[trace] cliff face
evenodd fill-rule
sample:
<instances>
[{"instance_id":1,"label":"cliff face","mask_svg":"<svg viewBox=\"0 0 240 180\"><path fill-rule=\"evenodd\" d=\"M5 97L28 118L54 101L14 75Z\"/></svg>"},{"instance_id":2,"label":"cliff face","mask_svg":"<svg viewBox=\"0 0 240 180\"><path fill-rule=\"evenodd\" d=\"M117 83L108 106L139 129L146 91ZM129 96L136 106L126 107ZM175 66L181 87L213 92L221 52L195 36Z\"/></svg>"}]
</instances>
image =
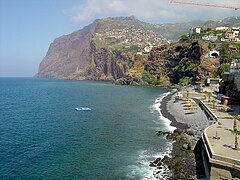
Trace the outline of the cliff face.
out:
<instances>
[{"instance_id":1,"label":"cliff face","mask_svg":"<svg viewBox=\"0 0 240 180\"><path fill-rule=\"evenodd\" d=\"M179 33L187 33L189 27L200 25L206 25L213 26L221 24L226 24L224 20L220 22L209 22L204 24L201 22L165 25L150 24L142 22L132 17L120 17L118 18L109 18L96 20L91 24L82 29L71 34L62 36L54 40L51 44L45 57L39 65L39 70L36 77L46 78L69 79L107 80L116 80L120 78L126 78L119 81L127 84L136 82L141 84L143 80L150 84L160 85L168 85L171 83L179 83L179 81L183 81L185 77L192 78L195 80L200 80L206 76L213 77L216 70L217 61L204 57L209 49L202 43L176 43L168 44L169 41L161 35L162 33L166 36L174 39L175 35ZM142 54L136 52L141 52L145 49L155 46L150 53L146 52ZM239 24L239 18L227 19L226 23L230 21ZM176 30L180 32L171 32L171 30Z\"/></svg>"},{"instance_id":2,"label":"cliff face","mask_svg":"<svg viewBox=\"0 0 240 180\"><path fill-rule=\"evenodd\" d=\"M208 47L208 43L201 41L196 41L194 42L177 42L170 45L166 45L155 48L153 48L145 65L145 70L149 72L153 75L155 79L165 84L176 84L187 81L191 82L198 80L204 80L208 77L215 77L217 72L217 66L219 65L219 61L220 60L206 57L209 51Z\"/></svg>"},{"instance_id":3,"label":"cliff face","mask_svg":"<svg viewBox=\"0 0 240 180\"><path fill-rule=\"evenodd\" d=\"M39 65L39 71L35 77L64 79L77 79L100 80L114 80L127 75L130 67L134 64L134 56L138 50L143 48L149 41L154 39L158 44L167 41L161 36L155 34L149 30L144 30L146 23L137 20L133 17L128 18L111 18L96 20L93 23L79 31L77 31L71 34L62 36L58 38L51 44L45 57ZM145 35L139 38L139 34L144 33Z\"/></svg>"}]
</instances>

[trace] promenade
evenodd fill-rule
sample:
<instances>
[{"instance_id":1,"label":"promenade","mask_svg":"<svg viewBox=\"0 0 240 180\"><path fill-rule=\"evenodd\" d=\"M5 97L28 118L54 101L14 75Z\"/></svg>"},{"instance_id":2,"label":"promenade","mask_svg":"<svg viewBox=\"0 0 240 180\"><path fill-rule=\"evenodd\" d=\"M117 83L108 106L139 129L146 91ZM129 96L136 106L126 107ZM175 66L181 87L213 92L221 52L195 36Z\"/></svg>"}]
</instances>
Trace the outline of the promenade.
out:
<instances>
[{"instance_id":1,"label":"promenade","mask_svg":"<svg viewBox=\"0 0 240 180\"><path fill-rule=\"evenodd\" d=\"M199 104L203 106L204 111L207 111L206 114L209 114L209 117L213 117L215 118L210 120L210 125L212 122L212 125L208 126L203 132L202 138L204 143L203 144L205 151L206 158L208 159L210 166L209 172L211 179L215 180L222 179L240 179L240 150L234 150L235 144L235 136L232 132L233 129L234 119L232 115L239 114L239 106L231 106L231 112L224 112L224 106L218 103L216 105L213 109L213 103L209 103L206 99L202 98L199 93L194 92L190 92L189 97L199 100ZM237 119L237 129L240 130L240 123ZM240 145L240 139L238 136L238 141Z\"/></svg>"}]
</instances>

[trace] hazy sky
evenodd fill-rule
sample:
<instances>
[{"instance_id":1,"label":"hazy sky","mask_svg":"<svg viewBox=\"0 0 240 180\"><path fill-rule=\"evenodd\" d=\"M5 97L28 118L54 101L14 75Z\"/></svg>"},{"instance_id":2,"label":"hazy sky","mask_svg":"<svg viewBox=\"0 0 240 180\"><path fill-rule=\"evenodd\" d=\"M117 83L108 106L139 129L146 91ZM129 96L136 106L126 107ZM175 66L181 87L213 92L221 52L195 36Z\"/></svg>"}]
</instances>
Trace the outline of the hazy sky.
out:
<instances>
[{"instance_id":1,"label":"hazy sky","mask_svg":"<svg viewBox=\"0 0 240 180\"><path fill-rule=\"evenodd\" d=\"M9 76L13 77L18 76L32 76L37 73L38 65L46 54L50 43L56 38L64 34L68 34L74 31L78 30L87 25L97 18L102 18L112 16L129 16L133 15L137 18L144 21L154 23L165 23L184 22L194 20L211 20L232 16L240 16L240 10L236 11L231 9L213 8L196 6L175 4L171 4L169 0L0 0L0 77ZM205 2L219 4L240 5L240 0L191 0L197 2ZM189 0L182 0L185 1L191 1Z\"/></svg>"}]
</instances>

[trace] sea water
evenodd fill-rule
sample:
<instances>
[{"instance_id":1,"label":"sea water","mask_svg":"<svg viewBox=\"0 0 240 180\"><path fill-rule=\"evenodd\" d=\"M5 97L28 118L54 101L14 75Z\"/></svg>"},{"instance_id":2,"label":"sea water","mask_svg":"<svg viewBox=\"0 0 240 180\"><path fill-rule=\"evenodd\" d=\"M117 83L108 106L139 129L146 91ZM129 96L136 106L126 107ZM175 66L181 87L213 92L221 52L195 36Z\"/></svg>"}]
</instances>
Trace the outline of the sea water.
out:
<instances>
[{"instance_id":1,"label":"sea water","mask_svg":"<svg viewBox=\"0 0 240 180\"><path fill-rule=\"evenodd\" d=\"M159 130L167 131L174 129L169 125L169 121L161 115L159 107L162 98L167 95L168 90L162 88L152 87L142 87L120 86L113 85L109 82L79 81L56 80L27 78L0 78L0 179L81 179L85 180L90 179L153 179L154 168L149 167L149 162L170 152L172 144L163 137L157 137L155 133ZM90 107L92 111L75 111L75 107ZM168 171L166 167L161 171Z\"/></svg>"}]
</instances>

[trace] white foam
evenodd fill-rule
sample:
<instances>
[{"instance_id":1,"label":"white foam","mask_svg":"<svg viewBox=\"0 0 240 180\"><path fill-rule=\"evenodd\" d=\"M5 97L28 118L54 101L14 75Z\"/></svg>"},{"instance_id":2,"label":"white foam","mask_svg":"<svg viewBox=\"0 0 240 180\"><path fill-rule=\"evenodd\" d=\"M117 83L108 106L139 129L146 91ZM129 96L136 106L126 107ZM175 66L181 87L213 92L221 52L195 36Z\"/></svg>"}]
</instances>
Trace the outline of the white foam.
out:
<instances>
[{"instance_id":1,"label":"white foam","mask_svg":"<svg viewBox=\"0 0 240 180\"><path fill-rule=\"evenodd\" d=\"M166 177L170 176L172 174L171 172L165 164L161 165L161 169L154 168L149 166L150 162L155 160L157 158L162 158L166 155L170 156L173 147L171 142L166 143L164 150L162 148L162 152L158 151L155 151L151 153L151 151L149 150L140 151L138 154L138 158L137 162L133 165L129 165L128 168L130 170L126 177L129 179L137 179L147 180L158 179L167 179ZM159 114L158 118L153 120L155 123L161 125L160 129L161 128L163 128L162 125L164 125L166 130L171 132L175 130L176 128L170 125L171 121L167 118L166 118L162 115L160 106L162 101L164 97L168 96L171 92L168 92L161 95L156 99L154 103L150 108L150 112L153 113L157 112Z\"/></svg>"},{"instance_id":2,"label":"white foam","mask_svg":"<svg viewBox=\"0 0 240 180\"><path fill-rule=\"evenodd\" d=\"M161 95L155 100L155 102L150 108L151 113L154 113L152 112L157 111L159 113L159 117L156 121L155 119L154 122L159 124L159 122L163 123L167 129L168 131L172 132L177 128L175 127L170 125L171 123L171 121L167 118L165 118L161 112L162 108L161 110L160 106L163 99L164 98L170 94L172 93L170 92L166 92L168 93L165 93Z\"/></svg>"},{"instance_id":3,"label":"white foam","mask_svg":"<svg viewBox=\"0 0 240 180\"><path fill-rule=\"evenodd\" d=\"M129 165L128 168L131 171L127 174L127 178L130 179L140 179L144 180L155 179L164 179L172 174L171 172L166 165L162 164L161 169L159 169L152 167L149 166L150 162L155 160L157 158L162 158L166 155L170 156L168 155L171 153L172 149L172 143L167 143L166 146L166 150L163 152L154 152L154 154L149 151L151 150L147 150L141 151L138 153L138 160L136 164L134 165Z\"/></svg>"}]
</instances>

